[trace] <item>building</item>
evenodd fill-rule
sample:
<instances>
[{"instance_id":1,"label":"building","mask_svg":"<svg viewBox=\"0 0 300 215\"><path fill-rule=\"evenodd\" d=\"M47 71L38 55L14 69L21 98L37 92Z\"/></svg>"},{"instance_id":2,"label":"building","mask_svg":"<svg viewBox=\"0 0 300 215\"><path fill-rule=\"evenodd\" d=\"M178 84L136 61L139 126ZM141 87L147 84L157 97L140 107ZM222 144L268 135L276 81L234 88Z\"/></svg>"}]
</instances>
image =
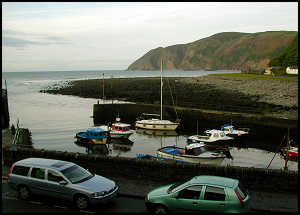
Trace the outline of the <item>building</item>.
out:
<instances>
[{"instance_id":1,"label":"building","mask_svg":"<svg viewBox=\"0 0 300 215\"><path fill-rule=\"evenodd\" d=\"M298 75L298 67L296 66L290 66L286 68L286 73L289 74L293 74Z\"/></svg>"}]
</instances>

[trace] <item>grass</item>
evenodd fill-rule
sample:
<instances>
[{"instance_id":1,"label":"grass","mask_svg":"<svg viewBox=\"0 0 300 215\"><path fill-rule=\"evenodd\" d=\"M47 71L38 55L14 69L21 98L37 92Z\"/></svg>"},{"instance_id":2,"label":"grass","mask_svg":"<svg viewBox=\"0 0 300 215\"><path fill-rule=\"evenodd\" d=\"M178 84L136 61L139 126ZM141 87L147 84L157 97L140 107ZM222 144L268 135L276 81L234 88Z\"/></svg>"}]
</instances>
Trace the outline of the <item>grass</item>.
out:
<instances>
[{"instance_id":1,"label":"grass","mask_svg":"<svg viewBox=\"0 0 300 215\"><path fill-rule=\"evenodd\" d=\"M242 78L259 79L263 79L276 80L285 81L298 82L298 75L296 76L297 75L290 76L292 75L275 76L267 75L259 75L253 74L235 73L229 73L227 74L211 74L211 76L224 76L229 77Z\"/></svg>"}]
</instances>

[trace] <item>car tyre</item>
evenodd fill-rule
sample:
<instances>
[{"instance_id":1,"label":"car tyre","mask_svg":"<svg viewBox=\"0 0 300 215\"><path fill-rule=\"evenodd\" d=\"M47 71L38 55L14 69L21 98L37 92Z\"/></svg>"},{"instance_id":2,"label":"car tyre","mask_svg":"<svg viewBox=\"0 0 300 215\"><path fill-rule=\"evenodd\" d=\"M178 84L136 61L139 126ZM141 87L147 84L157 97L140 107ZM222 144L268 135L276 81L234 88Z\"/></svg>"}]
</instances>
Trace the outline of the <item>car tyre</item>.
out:
<instances>
[{"instance_id":1,"label":"car tyre","mask_svg":"<svg viewBox=\"0 0 300 215\"><path fill-rule=\"evenodd\" d=\"M24 185L21 185L18 189L18 197L23 200L28 200L30 196L30 191L28 187Z\"/></svg>"},{"instance_id":2,"label":"car tyre","mask_svg":"<svg viewBox=\"0 0 300 215\"><path fill-rule=\"evenodd\" d=\"M82 195L77 195L75 198L76 207L80 210L83 210L87 208L89 203L88 200L88 198L86 196Z\"/></svg>"},{"instance_id":3,"label":"car tyre","mask_svg":"<svg viewBox=\"0 0 300 215\"><path fill-rule=\"evenodd\" d=\"M153 211L155 215L156 214L166 214L167 212L167 208L163 205L158 205L156 206L155 206Z\"/></svg>"}]
</instances>

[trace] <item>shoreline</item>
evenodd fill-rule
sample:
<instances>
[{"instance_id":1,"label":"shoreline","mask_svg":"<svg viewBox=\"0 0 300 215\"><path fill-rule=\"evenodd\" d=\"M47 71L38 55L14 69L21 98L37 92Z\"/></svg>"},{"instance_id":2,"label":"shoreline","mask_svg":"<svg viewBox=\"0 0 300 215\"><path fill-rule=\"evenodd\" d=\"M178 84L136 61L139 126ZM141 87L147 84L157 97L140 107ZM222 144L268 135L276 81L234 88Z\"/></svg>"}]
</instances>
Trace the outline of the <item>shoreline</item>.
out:
<instances>
[{"instance_id":1,"label":"shoreline","mask_svg":"<svg viewBox=\"0 0 300 215\"><path fill-rule=\"evenodd\" d=\"M231 111L250 113L261 113L269 117L293 119L298 121L298 82L294 82L278 80L241 78L239 77L206 75L197 77L172 77L164 80L164 105L175 105L181 107L205 109ZM160 77L139 77L137 78L104 79L104 84L105 100L115 100L153 104L160 104ZM90 98L103 99L103 80L99 79L89 79L87 80L80 80L70 81L70 85L64 86L60 88L50 86L46 89L41 90L40 92L54 94L70 95L85 98Z\"/></svg>"}]
</instances>

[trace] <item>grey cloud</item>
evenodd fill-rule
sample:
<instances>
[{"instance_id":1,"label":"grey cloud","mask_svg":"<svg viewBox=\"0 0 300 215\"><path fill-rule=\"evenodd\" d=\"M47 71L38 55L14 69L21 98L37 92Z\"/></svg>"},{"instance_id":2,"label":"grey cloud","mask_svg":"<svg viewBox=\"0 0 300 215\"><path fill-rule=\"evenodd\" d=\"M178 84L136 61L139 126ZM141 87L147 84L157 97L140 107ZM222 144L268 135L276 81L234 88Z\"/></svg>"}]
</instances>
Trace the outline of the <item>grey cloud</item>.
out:
<instances>
[{"instance_id":1,"label":"grey cloud","mask_svg":"<svg viewBox=\"0 0 300 215\"><path fill-rule=\"evenodd\" d=\"M2 42L4 46L13 47L24 47L30 45L48 45L52 43L47 42L39 42L27 40L15 38L13 37L3 37L2 40Z\"/></svg>"},{"instance_id":2,"label":"grey cloud","mask_svg":"<svg viewBox=\"0 0 300 215\"><path fill-rule=\"evenodd\" d=\"M14 47L24 47L30 45L42 45L61 44L70 44L70 42L66 39L63 37L40 34L29 33L7 29L2 31L2 35L5 35L2 40L2 44L5 46ZM32 40L22 39L19 38L25 36L29 36L33 38Z\"/></svg>"}]
</instances>

